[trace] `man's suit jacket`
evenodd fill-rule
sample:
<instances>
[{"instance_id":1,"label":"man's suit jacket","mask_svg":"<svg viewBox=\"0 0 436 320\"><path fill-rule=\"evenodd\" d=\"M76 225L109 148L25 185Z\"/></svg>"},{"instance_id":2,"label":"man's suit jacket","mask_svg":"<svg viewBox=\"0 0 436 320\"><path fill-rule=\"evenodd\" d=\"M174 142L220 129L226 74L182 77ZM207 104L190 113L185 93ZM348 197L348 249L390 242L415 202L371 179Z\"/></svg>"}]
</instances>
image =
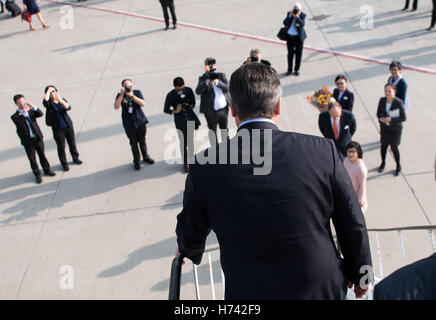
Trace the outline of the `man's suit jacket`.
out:
<instances>
[{"instance_id":1,"label":"man's suit jacket","mask_svg":"<svg viewBox=\"0 0 436 320\"><path fill-rule=\"evenodd\" d=\"M196 94L201 95L200 108L200 112L206 115L214 111L215 94L213 86L212 81L207 84L206 81L206 75L204 74L200 76L196 90L195 89ZM217 87L221 89L226 97L227 103L230 101L229 94L228 85L228 81L224 73L218 73L219 78L218 79Z\"/></svg>"},{"instance_id":2,"label":"man's suit jacket","mask_svg":"<svg viewBox=\"0 0 436 320\"><path fill-rule=\"evenodd\" d=\"M271 173L267 175L253 175L255 165L252 159L246 164L199 164L199 154L189 171L184 192L183 209L177 217L176 233L180 253L195 263L200 263L205 247L205 240L211 229L216 233L220 247L221 263L225 277L225 299L344 299L348 280L358 284L361 276L358 272L362 265L371 265L370 247L364 218L350 179L337 153L333 142L324 138L280 131L274 124L263 122L245 124L239 132L245 128L251 137L254 130L259 129L261 140L261 150L272 141L271 152L264 153L272 159ZM345 259L341 259L335 246L330 227L330 219L334 224L341 249ZM229 150L236 138L224 142ZM238 145L239 159L242 153L241 141ZM223 149L218 149L216 156L217 162ZM211 148L200 155L209 156ZM269 131L273 139L265 140ZM227 152L227 162L231 155Z\"/></svg>"},{"instance_id":3,"label":"man's suit jacket","mask_svg":"<svg viewBox=\"0 0 436 320\"><path fill-rule=\"evenodd\" d=\"M374 287L374 300L436 300L436 253L429 257L406 266L396 271L384 279Z\"/></svg>"},{"instance_id":4,"label":"man's suit jacket","mask_svg":"<svg viewBox=\"0 0 436 320\"><path fill-rule=\"evenodd\" d=\"M296 27L298 34L299 37L302 43L307 37L307 35L304 28L306 16L305 12L301 12L299 18L296 18ZM292 24L294 17L290 14L292 13L288 12L286 17L283 22L288 31Z\"/></svg>"},{"instance_id":5,"label":"man's suit jacket","mask_svg":"<svg viewBox=\"0 0 436 320\"><path fill-rule=\"evenodd\" d=\"M318 122L320 130L324 137L330 139L334 141L338 151L344 156L346 156L346 148L351 141L352 141L352 137L356 130L356 120L354 115L350 111L346 110L342 110L342 114L340 120L340 124L339 135L338 140L335 140L329 112L327 111L320 113Z\"/></svg>"},{"instance_id":6,"label":"man's suit jacket","mask_svg":"<svg viewBox=\"0 0 436 320\"><path fill-rule=\"evenodd\" d=\"M45 101L47 100L43 99L43 104L46 109L46 125L55 128L55 129L59 127L59 121L58 114L52 101L51 100ZM65 121L69 127L73 127L73 125L72 121L67 112L71 110L71 106L70 104L68 109L64 109L62 105L61 112Z\"/></svg>"},{"instance_id":7,"label":"man's suit jacket","mask_svg":"<svg viewBox=\"0 0 436 320\"><path fill-rule=\"evenodd\" d=\"M28 145L32 143L32 137L31 139L29 128L27 124L25 116L23 116L18 110L10 117L16 126L18 136L19 136L22 145ZM34 133L39 141L43 141L43 135L37 122L36 119L43 116L43 112L39 108L35 111L34 109L30 109L28 112L33 133Z\"/></svg>"},{"instance_id":8,"label":"man's suit jacket","mask_svg":"<svg viewBox=\"0 0 436 320\"><path fill-rule=\"evenodd\" d=\"M338 100L339 95L339 91L336 87L333 92L333 98L337 101L338 101L342 108L351 112L352 112L354 101L354 95L350 90L346 89L343 94L340 100Z\"/></svg>"}]
</instances>

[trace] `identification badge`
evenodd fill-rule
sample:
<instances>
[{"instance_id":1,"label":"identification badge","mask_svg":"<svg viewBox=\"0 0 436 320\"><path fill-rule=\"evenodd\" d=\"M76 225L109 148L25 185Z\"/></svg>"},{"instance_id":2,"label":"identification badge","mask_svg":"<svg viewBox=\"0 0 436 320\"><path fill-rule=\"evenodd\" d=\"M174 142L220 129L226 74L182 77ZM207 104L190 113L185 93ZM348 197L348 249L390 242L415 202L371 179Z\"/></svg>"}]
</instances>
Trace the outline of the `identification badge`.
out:
<instances>
[{"instance_id":1,"label":"identification badge","mask_svg":"<svg viewBox=\"0 0 436 320\"><path fill-rule=\"evenodd\" d=\"M133 108L131 105L128 109L128 113L131 114L133 113Z\"/></svg>"}]
</instances>

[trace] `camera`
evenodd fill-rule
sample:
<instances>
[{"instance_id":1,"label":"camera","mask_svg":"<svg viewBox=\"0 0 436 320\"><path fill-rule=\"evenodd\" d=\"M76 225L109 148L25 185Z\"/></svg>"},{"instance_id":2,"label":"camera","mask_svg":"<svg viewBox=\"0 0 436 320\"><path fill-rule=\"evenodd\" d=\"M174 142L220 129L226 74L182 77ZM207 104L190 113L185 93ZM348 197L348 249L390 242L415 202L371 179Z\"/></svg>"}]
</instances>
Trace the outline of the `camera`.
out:
<instances>
[{"instance_id":1,"label":"camera","mask_svg":"<svg viewBox=\"0 0 436 320\"><path fill-rule=\"evenodd\" d=\"M181 104L182 108L182 111L189 111L191 107L190 103L185 100L186 96L183 92L180 96L181 100L182 100Z\"/></svg>"},{"instance_id":2,"label":"camera","mask_svg":"<svg viewBox=\"0 0 436 320\"><path fill-rule=\"evenodd\" d=\"M299 10L298 9L294 9L293 12L294 16L295 15L297 14Z\"/></svg>"},{"instance_id":3,"label":"camera","mask_svg":"<svg viewBox=\"0 0 436 320\"><path fill-rule=\"evenodd\" d=\"M259 57L257 56L250 56L250 61L253 62L258 62L259 61Z\"/></svg>"},{"instance_id":4,"label":"camera","mask_svg":"<svg viewBox=\"0 0 436 320\"><path fill-rule=\"evenodd\" d=\"M132 87L131 86L127 86L124 88L126 93L130 93L132 89Z\"/></svg>"}]
</instances>

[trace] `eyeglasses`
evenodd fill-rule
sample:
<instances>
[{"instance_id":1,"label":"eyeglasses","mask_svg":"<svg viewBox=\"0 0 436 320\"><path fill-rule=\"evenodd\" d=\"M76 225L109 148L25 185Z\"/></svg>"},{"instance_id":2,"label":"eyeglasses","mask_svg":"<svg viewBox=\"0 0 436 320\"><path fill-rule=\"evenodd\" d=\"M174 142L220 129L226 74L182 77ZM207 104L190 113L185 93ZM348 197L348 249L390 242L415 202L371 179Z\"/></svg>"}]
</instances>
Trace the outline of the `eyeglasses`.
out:
<instances>
[{"instance_id":1,"label":"eyeglasses","mask_svg":"<svg viewBox=\"0 0 436 320\"><path fill-rule=\"evenodd\" d=\"M345 85L345 82L336 82L336 85Z\"/></svg>"}]
</instances>

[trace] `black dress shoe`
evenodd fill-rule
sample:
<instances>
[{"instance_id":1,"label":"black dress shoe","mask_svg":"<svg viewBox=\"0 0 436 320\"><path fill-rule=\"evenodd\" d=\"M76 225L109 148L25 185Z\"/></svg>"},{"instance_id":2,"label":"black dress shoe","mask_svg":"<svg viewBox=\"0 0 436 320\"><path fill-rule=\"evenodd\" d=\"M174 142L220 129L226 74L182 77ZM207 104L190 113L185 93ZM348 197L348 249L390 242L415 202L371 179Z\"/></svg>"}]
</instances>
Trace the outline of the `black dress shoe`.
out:
<instances>
[{"instance_id":1,"label":"black dress shoe","mask_svg":"<svg viewBox=\"0 0 436 320\"><path fill-rule=\"evenodd\" d=\"M409 8L405 7L401 10L404 11L409 10L407 9Z\"/></svg>"},{"instance_id":2,"label":"black dress shoe","mask_svg":"<svg viewBox=\"0 0 436 320\"><path fill-rule=\"evenodd\" d=\"M379 168L378 171L380 173L384 171L385 167L385 163L382 163Z\"/></svg>"},{"instance_id":3,"label":"black dress shoe","mask_svg":"<svg viewBox=\"0 0 436 320\"><path fill-rule=\"evenodd\" d=\"M140 164L136 162L134 164L134 169L138 171L139 170L141 169Z\"/></svg>"},{"instance_id":4,"label":"black dress shoe","mask_svg":"<svg viewBox=\"0 0 436 320\"><path fill-rule=\"evenodd\" d=\"M434 29L435 27L436 26L431 26L425 30L430 31Z\"/></svg>"},{"instance_id":5,"label":"black dress shoe","mask_svg":"<svg viewBox=\"0 0 436 320\"><path fill-rule=\"evenodd\" d=\"M398 176L400 174L401 170L401 165L397 165L397 167L394 173L394 176Z\"/></svg>"},{"instance_id":6,"label":"black dress shoe","mask_svg":"<svg viewBox=\"0 0 436 320\"><path fill-rule=\"evenodd\" d=\"M83 163L80 159L76 158L78 159L74 159L73 162L74 163L80 165Z\"/></svg>"},{"instance_id":7,"label":"black dress shoe","mask_svg":"<svg viewBox=\"0 0 436 320\"><path fill-rule=\"evenodd\" d=\"M295 76L299 76L299 71L295 71L294 74Z\"/></svg>"},{"instance_id":8,"label":"black dress shoe","mask_svg":"<svg viewBox=\"0 0 436 320\"><path fill-rule=\"evenodd\" d=\"M178 27L176 25L173 25L172 29L174 30Z\"/></svg>"},{"instance_id":9,"label":"black dress shoe","mask_svg":"<svg viewBox=\"0 0 436 320\"><path fill-rule=\"evenodd\" d=\"M44 171L45 175L50 176L54 176L57 174L51 170L46 170L48 171Z\"/></svg>"},{"instance_id":10,"label":"black dress shoe","mask_svg":"<svg viewBox=\"0 0 436 320\"><path fill-rule=\"evenodd\" d=\"M144 162L150 164L154 164L155 162L150 156L146 156L144 159Z\"/></svg>"},{"instance_id":11,"label":"black dress shoe","mask_svg":"<svg viewBox=\"0 0 436 320\"><path fill-rule=\"evenodd\" d=\"M36 182L37 184L41 184L42 182L42 177L40 176L36 176Z\"/></svg>"},{"instance_id":12,"label":"black dress shoe","mask_svg":"<svg viewBox=\"0 0 436 320\"><path fill-rule=\"evenodd\" d=\"M65 172L70 170L69 166L66 162L65 164L62 164L63 171L65 171Z\"/></svg>"},{"instance_id":13,"label":"black dress shoe","mask_svg":"<svg viewBox=\"0 0 436 320\"><path fill-rule=\"evenodd\" d=\"M165 30L165 31L169 29L169 26L166 26L164 30Z\"/></svg>"},{"instance_id":14,"label":"black dress shoe","mask_svg":"<svg viewBox=\"0 0 436 320\"><path fill-rule=\"evenodd\" d=\"M287 71L286 74L286 76L292 75L293 74L292 71Z\"/></svg>"}]
</instances>

